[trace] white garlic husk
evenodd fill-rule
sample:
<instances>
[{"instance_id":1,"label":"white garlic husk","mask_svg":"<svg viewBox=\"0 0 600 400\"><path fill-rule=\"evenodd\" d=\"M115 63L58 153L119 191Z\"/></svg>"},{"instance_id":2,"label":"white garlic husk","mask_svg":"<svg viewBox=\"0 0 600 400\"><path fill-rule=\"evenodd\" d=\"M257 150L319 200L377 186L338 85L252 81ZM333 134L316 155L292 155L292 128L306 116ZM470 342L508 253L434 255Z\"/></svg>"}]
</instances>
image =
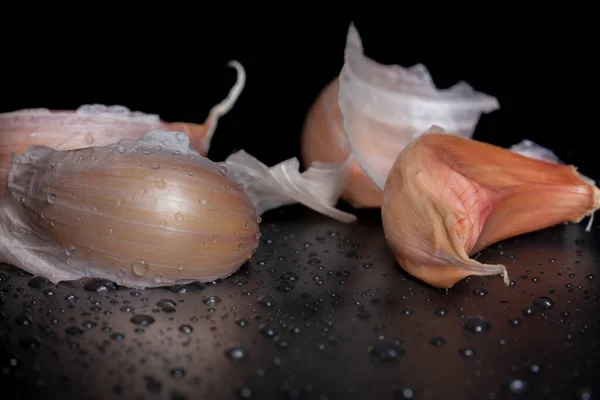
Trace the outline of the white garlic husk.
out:
<instances>
[{"instance_id":1,"label":"white garlic husk","mask_svg":"<svg viewBox=\"0 0 600 400\"><path fill-rule=\"evenodd\" d=\"M193 149L186 133L155 130L136 141L122 140L115 144L62 152L43 146L32 146L23 154L14 154L6 192L0 202L0 261L12 264L30 273L43 276L55 283L89 277L109 279L130 287L157 287L192 281L208 282L231 275L251 256L258 245L259 221L255 207L243 189L231 174Z\"/></svg>"},{"instance_id":2,"label":"white garlic husk","mask_svg":"<svg viewBox=\"0 0 600 400\"><path fill-rule=\"evenodd\" d=\"M433 125L439 126L452 134L471 138L481 115L499 109L499 105L496 98L474 90L470 85L462 81L448 89L438 89L425 66L421 64L406 68L396 65L382 65L364 55L361 40L355 26L351 25L348 32L345 53L345 61L340 77L338 103L341 111L343 124L351 149L351 155L379 188L383 189L388 174L394 162L400 153L407 145L426 131Z\"/></svg>"}]
</instances>

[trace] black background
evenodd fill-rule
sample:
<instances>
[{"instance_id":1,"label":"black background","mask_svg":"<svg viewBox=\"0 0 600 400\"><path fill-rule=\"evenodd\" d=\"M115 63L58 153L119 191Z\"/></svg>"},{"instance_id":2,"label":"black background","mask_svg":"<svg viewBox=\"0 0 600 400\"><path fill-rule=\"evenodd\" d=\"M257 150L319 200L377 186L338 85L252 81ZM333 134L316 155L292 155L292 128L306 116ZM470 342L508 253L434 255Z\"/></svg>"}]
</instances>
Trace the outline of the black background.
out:
<instances>
[{"instance_id":1,"label":"black background","mask_svg":"<svg viewBox=\"0 0 600 400\"><path fill-rule=\"evenodd\" d=\"M88 103L118 104L149 113L157 113L166 121L203 122L211 106L222 100L235 80L235 71L226 67L227 60L238 59L247 70L247 85L233 110L221 119L209 156L217 162L235 150L244 149L270 165L299 154L300 133L306 113L321 89L337 75L342 67L345 38L350 21L355 21L368 56L382 63L395 63L407 66L423 62L430 70L439 87L447 87L464 78L476 89L498 97L502 109L482 117L474 138L507 147L527 137L554 150L564 161L577 165L584 174L600 179L600 169L595 161L596 80L592 25L584 20L592 13L583 9L569 10L564 6L530 10L487 3L485 7L445 10L431 3L418 10L399 2L385 4L301 4L242 7L228 2L220 11L201 3L178 7L164 4L152 9L147 5L134 11L110 5L43 10L4 13L5 41L1 111L38 107L69 110Z\"/></svg>"}]
</instances>

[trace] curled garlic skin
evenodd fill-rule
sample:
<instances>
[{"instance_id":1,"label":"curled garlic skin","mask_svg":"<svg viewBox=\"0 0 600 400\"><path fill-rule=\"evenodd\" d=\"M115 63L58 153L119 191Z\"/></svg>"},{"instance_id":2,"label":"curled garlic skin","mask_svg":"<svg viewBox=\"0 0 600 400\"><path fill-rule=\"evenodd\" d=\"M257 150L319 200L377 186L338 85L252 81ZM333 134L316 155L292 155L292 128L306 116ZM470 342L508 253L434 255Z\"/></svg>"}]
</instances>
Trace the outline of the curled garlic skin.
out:
<instances>
[{"instance_id":1,"label":"curled garlic skin","mask_svg":"<svg viewBox=\"0 0 600 400\"><path fill-rule=\"evenodd\" d=\"M503 274L506 284L510 281L505 266L481 263L469 257L489 246L505 239L565 222L578 222L594 213L600 206L600 190L587 178L579 174L575 167L539 160L521 155L503 148L455 135L441 134L437 128L418 138L403 150L393 165L385 185L382 218L385 235L392 251L401 267L410 274L437 288L449 288L468 275L488 275Z\"/></svg>"},{"instance_id":2,"label":"curled garlic skin","mask_svg":"<svg viewBox=\"0 0 600 400\"><path fill-rule=\"evenodd\" d=\"M109 279L126 286L140 288L155 287L195 281L211 281L231 275L250 257L258 245L259 219L254 206L241 186L226 170L201 155L190 146L189 138L185 133L156 130L148 133L137 141L123 140L111 145L67 151L59 151L43 146L31 146L25 154L14 154L6 192L0 202L0 261L12 264L33 274L43 276L54 283L88 277Z\"/></svg>"},{"instance_id":3,"label":"curled garlic skin","mask_svg":"<svg viewBox=\"0 0 600 400\"><path fill-rule=\"evenodd\" d=\"M465 137L471 137L481 115L500 109L496 98L476 91L464 81L460 82L448 89L437 89L430 74L424 65L418 64L410 68L405 68L398 65L382 65L364 55L361 40L355 26L351 25L348 32L345 53L345 61L339 80L339 91L338 102L341 112L344 130L347 134L352 156L378 187L383 189L388 174L398 155L413 139L419 136L434 124L453 134Z\"/></svg>"},{"instance_id":4,"label":"curled garlic skin","mask_svg":"<svg viewBox=\"0 0 600 400\"><path fill-rule=\"evenodd\" d=\"M348 176L341 197L356 208L379 208L382 202L383 194L352 157L345 133L342 126L341 115L338 104L339 81L337 76L320 94L308 113L302 132L302 160L304 165L309 167L315 163L333 163L346 164Z\"/></svg>"},{"instance_id":5,"label":"curled garlic skin","mask_svg":"<svg viewBox=\"0 0 600 400\"><path fill-rule=\"evenodd\" d=\"M348 163L323 163L315 162L304 172L300 174L300 163L298 159L294 158L284 161L272 167L268 167L252 156L242 150L229 156L224 163L235 177L245 188L256 207L259 215L269 210L294 203L300 203L322 214L342 222L348 223L356 221L355 216L335 208L348 176Z\"/></svg>"},{"instance_id":6,"label":"curled garlic skin","mask_svg":"<svg viewBox=\"0 0 600 400\"><path fill-rule=\"evenodd\" d=\"M0 180L4 182L10 168L10 153L23 153L30 145L43 145L58 150L68 150L98 146L106 146L122 139L137 140L149 131L160 129L185 132L189 135L192 146L202 155L206 155L219 118L227 113L233 106L244 88L246 76L243 66L238 61L230 61L227 65L236 69L238 79L225 99L211 109L204 124L182 123L168 123L161 120L158 115L131 111L126 107L117 105L109 106L96 104L80 106L76 111L52 111L44 108L22 110L0 114ZM0 196L5 186L0 185Z\"/></svg>"}]
</instances>

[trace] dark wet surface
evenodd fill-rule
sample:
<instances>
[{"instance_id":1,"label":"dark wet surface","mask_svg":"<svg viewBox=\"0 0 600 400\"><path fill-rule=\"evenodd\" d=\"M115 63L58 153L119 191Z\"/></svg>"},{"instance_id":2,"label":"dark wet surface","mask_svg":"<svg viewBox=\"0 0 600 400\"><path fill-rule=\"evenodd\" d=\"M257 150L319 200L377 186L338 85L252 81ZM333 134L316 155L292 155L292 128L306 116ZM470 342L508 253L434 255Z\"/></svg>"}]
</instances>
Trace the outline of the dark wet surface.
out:
<instances>
[{"instance_id":1,"label":"dark wet surface","mask_svg":"<svg viewBox=\"0 0 600 400\"><path fill-rule=\"evenodd\" d=\"M593 399L600 395L600 278L598 229L586 234L585 224L560 226L510 240L483 251L479 261L505 263L513 282L507 288L499 277L472 278L458 284L446 294L409 278L397 267L385 243L377 213L366 213L358 225L343 225L297 206L267 214L261 225L261 247L252 260L233 276L219 283L140 291L117 287L111 282L74 283L50 284L7 266L0 267L0 398L73 399L376 399L502 399L506 398Z\"/></svg>"}]
</instances>

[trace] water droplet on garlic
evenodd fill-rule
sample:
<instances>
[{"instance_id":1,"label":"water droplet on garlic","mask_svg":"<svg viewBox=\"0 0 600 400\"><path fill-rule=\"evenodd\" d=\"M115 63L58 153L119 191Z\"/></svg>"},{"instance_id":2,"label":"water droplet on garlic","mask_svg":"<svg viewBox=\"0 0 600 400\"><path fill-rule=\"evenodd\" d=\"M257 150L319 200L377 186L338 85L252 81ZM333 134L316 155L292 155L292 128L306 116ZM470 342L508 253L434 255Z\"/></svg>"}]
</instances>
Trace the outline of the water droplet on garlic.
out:
<instances>
[{"instance_id":1,"label":"water droplet on garlic","mask_svg":"<svg viewBox=\"0 0 600 400\"><path fill-rule=\"evenodd\" d=\"M120 198L117 202L118 205L121 206L125 203L125 200L122 198Z\"/></svg>"},{"instance_id":2,"label":"water droplet on garlic","mask_svg":"<svg viewBox=\"0 0 600 400\"><path fill-rule=\"evenodd\" d=\"M149 267L145 260L137 260L132 264L132 268L134 273L139 276L145 276L148 271Z\"/></svg>"},{"instance_id":3,"label":"water droplet on garlic","mask_svg":"<svg viewBox=\"0 0 600 400\"><path fill-rule=\"evenodd\" d=\"M53 204L57 202L58 198L56 194L50 193L47 197L48 204L49 203Z\"/></svg>"},{"instance_id":4,"label":"water droplet on garlic","mask_svg":"<svg viewBox=\"0 0 600 400\"><path fill-rule=\"evenodd\" d=\"M117 276L121 278L125 276L126 272L126 271L122 269L118 272Z\"/></svg>"},{"instance_id":5,"label":"water droplet on garlic","mask_svg":"<svg viewBox=\"0 0 600 400\"><path fill-rule=\"evenodd\" d=\"M179 221L181 221L185 218L184 217L182 213L176 213L175 215L175 219Z\"/></svg>"},{"instance_id":6,"label":"water droplet on garlic","mask_svg":"<svg viewBox=\"0 0 600 400\"><path fill-rule=\"evenodd\" d=\"M94 211L97 213L100 213L102 209L103 208L99 205L95 205L94 207Z\"/></svg>"},{"instance_id":7,"label":"water droplet on garlic","mask_svg":"<svg viewBox=\"0 0 600 400\"><path fill-rule=\"evenodd\" d=\"M184 269L184 264L178 264L177 268L179 271L183 271Z\"/></svg>"},{"instance_id":8,"label":"water droplet on garlic","mask_svg":"<svg viewBox=\"0 0 600 400\"><path fill-rule=\"evenodd\" d=\"M157 283L162 283L163 279L162 275L155 275L154 278L154 282Z\"/></svg>"},{"instance_id":9,"label":"water droplet on garlic","mask_svg":"<svg viewBox=\"0 0 600 400\"><path fill-rule=\"evenodd\" d=\"M206 203L207 203L205 199L202 199L199 201L202 206L206 205Z\"/></svg>"},{"instance_id":10,"label":"water droplet on garlic","mask_svg":"<svg viewBox=\"0 0 600 400\"><path fill-rule=\"evenodd\" d=\"M154 162L151 164L151 168L154 170L158 170L160 169L160 165L158 163Z\"/></svg>"},{"instance_id":11,"label":"water droplet on garlic","mask_svg":"<svg viewBox=\"0 0 600 400\"><path fill-rule=\"evenodd\" d=\"M185 141L187 139L187 135L184 133L180 132L179 131L176 135L177 140L181 141Z\"/></svg>"}]
</instances>

